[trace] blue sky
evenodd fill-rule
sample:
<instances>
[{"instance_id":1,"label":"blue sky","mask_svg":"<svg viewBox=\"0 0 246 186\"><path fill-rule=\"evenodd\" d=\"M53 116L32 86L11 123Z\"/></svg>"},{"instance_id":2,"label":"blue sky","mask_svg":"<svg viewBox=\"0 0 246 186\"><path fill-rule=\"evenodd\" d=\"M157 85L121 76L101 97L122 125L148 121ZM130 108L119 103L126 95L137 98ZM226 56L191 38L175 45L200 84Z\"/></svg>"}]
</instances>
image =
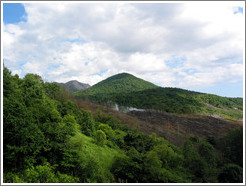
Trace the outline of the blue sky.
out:
<instances>
[{"instance_id":1,"label":"blue sky","mask_svg":"<svg viewBox=\"0 0 246 186\"><path fill-rule=\"evenodd\" d=\"M74 79L84 83L94 84L112 75L123 72L127 72L163 87L177 87L185 89L231 97L243 97L243 75L244 71L243 56L243 49L245 38L244 29L245 25L244 6L243 2L218 2L174 3L148 4L144 3L136 4L127 3L103 4L97 3L91 4L61 3L47 3L3 3L3 55L5 64L14 74L18 74L22 77L27 73L36 73L40 75L47 81L65 82Z\"/></svg>"},{"instance_id":2,"label":"blue sky","mask_svg":"<svg viewBox=\"0 0 246 186\"><path fill-rule=\"evenodd\" d=\"M208 87L195 90L197 91L205 93L210 93L223 96L236 97L243 97L243 81L239 81L235 83L221 83L215 86Z\"/></svg>"},{"instance_id":3,"label":"blue sky","mask_svg":"<svg viewBox=\"0 0 246 186\"><path fill-rule=\"evenodd\" d=\"M243 14L243 7L237 7L235 11L234 10L234 14L240 13Z\"/></svg>"},{"instance_id":4,"label":"blue sky","mask_svg":"<svg viewBox=\"0 0 246 186\"><path fill-rule=\"evenodd\" d=\"M4 24L14 24L18 23L22 21L26 21L26 13L24 7L21 3L3 3L3 20Z\"/></svg>"}]
</instances>

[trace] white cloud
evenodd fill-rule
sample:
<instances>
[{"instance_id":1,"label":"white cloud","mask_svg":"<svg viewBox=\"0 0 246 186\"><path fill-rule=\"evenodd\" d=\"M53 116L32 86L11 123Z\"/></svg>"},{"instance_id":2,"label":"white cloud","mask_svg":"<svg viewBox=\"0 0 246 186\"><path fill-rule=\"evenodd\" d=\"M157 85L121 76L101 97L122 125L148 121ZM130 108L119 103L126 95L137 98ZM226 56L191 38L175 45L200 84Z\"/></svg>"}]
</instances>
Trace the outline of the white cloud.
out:
<instances>
[{"instance_id":1,"label":"white cloud","mask_svg":"<svg viewBox=\"0 0 246 186\"><path fill-rule=\"evenodd\" d=\"M25 8L27 15L27 21L16 24L3 25L3 56L6 60L5 65L18 74L37 73L50 81L67 81L73 79L86 83L94 84L101 80L117 73L125 71L133 74L162 86L177 86L183 88L195 88L206 87L224 82L234 82L241 81L243 77L242 65L245 34L245 19L243 13L234 13L239 6L244 8L244 2L210 2L168 3L138 3L134 4L126 3L62 3L44 3L26 3Z\"/></svg>"},{"instance_id":2,"label":"white cloud","mask_svg":"<svg viewBox=\"0 0 246 186\"><path fill-rule=\"evenodd\" d=\"M162 72L168 70L168 69L164 62L163 58L153 54L149 53L134 53L129 57L128 62L125 66L126 69L140 73L151 72Z\"/></svg>"},{"instance_id":3,"label":"white cloud","mask_svg":"<svg viewBox=\"0 0 246 186\"><path fill-rule=\"evenodd\" d=\"M13 74L17 74L19 77L21 75L22 71L23 70L16 70L12 71Z\"/></svg>"}]
</instances>

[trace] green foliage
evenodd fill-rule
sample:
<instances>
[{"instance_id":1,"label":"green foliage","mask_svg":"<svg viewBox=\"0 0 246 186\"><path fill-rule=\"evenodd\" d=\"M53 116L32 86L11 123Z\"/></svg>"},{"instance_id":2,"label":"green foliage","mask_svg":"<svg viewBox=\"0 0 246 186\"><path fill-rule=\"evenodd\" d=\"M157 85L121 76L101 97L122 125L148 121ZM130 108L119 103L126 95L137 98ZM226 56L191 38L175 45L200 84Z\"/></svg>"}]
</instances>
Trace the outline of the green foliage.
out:
<instances>
[{"instance_id":1,"label":"green foliage","mask_svg":"<svg viewBox=\"0 0 246 186\"><path fill-rule=\"evenodd\" d=\"M80 121L81 129L83 133L89 136L92 136L95 130L95 126L94 121L92 115L90 111L85 111L84 109L81 113L81 114L80 118L81 117Z\"/></svg>"},{"instance_id":2,"label":"green foliage","mask_svg":"<svg viewBox=\"0 0 246 186\"><path fill-rule=\"evenodd\" d=\"M82 134L78 132L75 135L70 137L66 142L66 148L69 149L75 149L79 151L81 151L84 144L85 144L85 140Z\"/></svg>"},{"instance_id":3,"label":"green foliage","mask_svg":"<svg viewBox=\"0 0 246 186\"><path fill-rule=\"evenodd\" d=\"M183 151L184 155L184 164L188 169L191 174L193 174L192 178L191 176L192 181L197 182L206 182L204 183L218 182L218 178L219 168L217 162L219 156L215 156L218 154L216 154L214 146L205 140L201 140L197 141L197 140L194 141L190 140L195 138L191 138L186 141L184 145Z\"/></svg>"},{"instance_id":4,"label":"green foliage","mask_svg":"<svg viewBox=\"0 0 246 186\"><path fill-rule=\"evenodd\" d=\"M222 169L218 177L219 182L226 183L242 183L243 181L243 169L239 166L235 164L226 164Z\"/></svg>"},{"instance_id":5,"label":"green foliage","mask_svg":"<svg viewBox=\"0 0 246 186\"><path fill-rule=\"evenodd\" d=\"M158 182L160 175L163 162L160 159L157 153L158 152L152 151L148 151L150 152L147 152L145 161L145 165L144 166L146 171L149 173L153 180L153 182Z\"/></svg>"},{"instance_id":6,"label":"green foliage","mask_svg":"<svg viewBox=\"0 0 246 186\"><path fill-rule=\"evenodd\" d=\"M114 165L113 163L111 170L114 175L115 175L116 179L119 182L127 183L128 182L130 183L137 182L139 178L138 177L138 176L141 171L141 166L136 162L135 162L129 157L123 154L120 154L115 157Z\"/></svg>"},{"instance_id":7,"label":"green foliage","mask_svg":"<svg viewBox=\"0 0 246 186\"><path fill-rule=\"evenodd\" d=\"M65 174L61 174L60 172L57 172L57 175L58 181L56 182L61 183L78 183L79 182L79 178Z\"/></svg>"},{"instance_id":8,"label":"green foliage","mask_svg":"<svg viewBox=\"0 0 246 186\"><path fill-rule=\"evenodd\" d=\"M216 161L217 161L214 147L211 144L204 140L199 144L198 151L202 160L205 162L204 165L204 174L203 178L204 182L216 182L217 178L218 171L216 167Z\"/></svg>"},{"instance_id":9,"label":"green foliage","mask_svg":"<svg viewBox=\"0 0 246 186\"><path fill-rule=\"evenodd\" d=\"M76 130L77 130L78 126L78 125L74 117L70 115L65 115L62 121L65 125L64 124L63 130L66 134L67 135L74 135Z\"/></svg>"},{"instance_id":10,"label":"green foliage","mask_svg":"<svg viewBox=\"0 0 246 186\"><path fill-rule=\"evenodd\" d=\"M96 137L96 143L99 145L104 145L106 141L106 134L101 130L97 130L95 135Z\"/></svg>"},{"instance_id":11,"label":"green foliage","mask_svg":"<svg viewBox=\"0 0 246 186\"><path fill-rule=\"evenodd\" d=\"M58 101L61 102L67 101L68 97L68 95L64 88L58 85L58 84L46 82L44 84L44 88L47 96L50 98Z\"/></svg>"},{"instance_id":12,"label":"green foliage","mask_svg":"<svg viewBox=\"0 0 246 186\"><path fill-rule=\"evenodd\" d=\"M125 145L124 137L126 136L126 132L122 131L117 129L117 130L114 131L114 139L113 140L116 145L121 148L123 148Z\"/></svg>"},{"instance_id":13,"label":"green foliage","mask_svg":"<svg viewBox=\"0 0 246 186\"><path fill-rule=\"evenodd\" d=\"M123 73L112 76L98 83L90 88L83 91L84 92L89 95L94 95L99 94L97 95L108 94L116 93L120 92L125 93L134 91L134 92L143 90L151 88L156 88L157 86L151 83L135 77L135 76L126 73ZM81 94L79 93L75 94L77 95Z\"/></svg>"},{"instance_id":14,"label":"green foliage","mask_svg":"<svg viewBox=\"0 0 246 186\"><path fill-rule=\"evenodd\" d=\"M184 164L190 171L195 177L192 179L197 182L202 182L204 181L203 177L205 174L205 162L200 156L193 144L190 140L187 140L184 145L183 151L184 157Z\"/></svg>"},{"instance_id":15,"label":"green foliage","mask_svg":"<svg viewBox=\"0 0 246 186\"><path fill-rule=\"evenodd\" d=\"M50 113L50 118L51 122L61 122L62 118L60 115L60 113L55 109L53 109Z\"/></svg>"},{"instance_id":16,"label":"green foliage","mask_svg":"<svg viewBox=\"0 0 246 186\"><path fill-rule=\"evenodd\" d=\"M97 112L97 117L96 115L95 120L101 123L103 123L107 124L113 129L118 129L120 128L119 121L114 118L110 115L106 115L102 114L102 113L99 109Z\"/></svg>"},{"instance_id":17,"label":"green foliage","mask_svg":"<svg viewBox=\"0 0 246 186\"><path fill-rule=\"evenodd\" d=\"M122 147L124 146L125 142L124 143L124 138L126 135L126 133L118 129L114 130L107 124L101 124L103 123L99 124L97 128L100 130L101 130L106 134L107 138L108 142L107 140L107 145L108 145L113 148L117 148L117 146L121 148Z\"/></svg>"},{"instance_id":18,"label":"green foliage","mask_svg":"<svg viewBox=\"0 0 246 186\"><path fill-rule=\"evenodd\" d=\"M140 152L144 152L148 151L152 148L155 143L153 139L149 136L144 134L133 131L129 131L127 135L124 136L125 148L128 149L132 147L133 147Z\"/></svg>"},{"instance_id":19,"label":"green foliage","mask_svg":"<svg viewBox=\"0 0 246 186\"><path fill-rule=\"evenodd\" d=\"M161 161L163 162L162 167L169 168L175 168L179 166L182 166L183 162L183 157L177 153L170 147L166 144L161 144L154 147L154 151L157 152L158 155Z\"/></svg>"},{"instance_id":20,"label":"green foliage","mask_svg":"<svg viewBox=\"0 0 246 186\"><path fill-rule=\"evenodd\" d=\"M75 95L78 98L83 98L100 103L108 104L110 102L112 104L116 103L121 106L133 107L137 108L146 109L154 109L172 113L179 113L188 114L192 113L205 114L218 114L229 119L242 119L243 102L242 98L230 98L222 97L210 94L204 94L197 92L185 90L177 88L164 88L156 86L150 83L135 77L129 74L123 73L124 74L119 74L102 81L95 85L85 90L80 92L76 92Z\"/></svg>"},{"instance_id":21,"label":"green foliage","mask_svg":"<svg viewBox=\"0 0 246 186\"><path fill-rule=\"evenodd\" d=\"M221 145L219 147L223 154L225 162L229 163L233 163L243 167L243 128L241 128L229 132L226 136L221 139L219 143Z\"/></svg>"},{"instance_id":22,"label":"green foliage","mask_svg":"<svg viewBox=\"0 0 246 186\"><path fill-rule=\"evenodd\" d=\"M10 71L5 67L4 66L3 73L4 80L3 83L3 93L5 98L7 98L12 94L14 93L12 92L15 92L18 85L17 84L14 80L14 77L12 76Z\"/></svg>"},{"instance_id":23,"label":"green foliage","mask_svg":"<svg viewBox=\"0 0 246 186\"><path fill-rule=\"evenodd\" d=\"M23 97L26 105L29 106L33 106L33 104L38 103L42 102L41 101L44 97L44 92L45 94L43 87L43 81L41 77L37 75L30 74L26 74L26 75L24 78L24 80L21 86L23 93Z\"/></svg>"},{"instance_id":24,"label":"green foliage","mask_svg":"<svg viewBox=\"0 0 246 186\"><path fill-rule=\"evenodd\" d=\"M231 98L221 97L216 95L208 94L201 94L203 95L199 95L198 98L203 101L203 102L214 106L220 108L230 108L237 107L238 109L242 109L243 104L242 103L242 98Z\"/></svg>"},{"instance_id":25,"label":"green foliage","mask_svg":"<svg viewBox=\"0 0 246 186\"><path fill-rule=\"evenodd\" d=\"M103 131L107 136L107 138L112 140L113 138L114 140L114 134L115 136L114 132L110 126L106 124L100 124L98 127L98 129Z\"/></svg>"},{"instance_id":26,"label":"green foliage","mask_svg":"<svg viewBox=\"0 0 246 186\"><path fill-rule=\"evenodd\" d=\"M4 97L4 111L3 115L4 125L3 137L4 141L4 160L6 167L10 166L19 169L25 165L35 163L37 155L41 150L44 144L44 136L42 132L38 126L38 121L31 115L35 114L32 109L28 109L23 99L18 99L21 98L21 92L17 91L12 93L14 94L10 94L8 98Z\"/></svg>"},{"instance_id":27,"label":"green foliage","mask_svg":"<svg viewBox=\"0 0 246 186\"><path fill-rule=\"evenodd\" d=\"M25 170L24 175L25 175L24 178L26 182L31 183L52 183L56 182L56 178L51 166L50 167L48 163L47 165L41 166L43 165L39 165L34 168L34 167L29 168Z\"/></svg>"},{"instance_id":28,"label":"green foliage","mask_svg":"<svg viewBox=\"0 0 246 186\"><path fill-rule=\"evenodd\" d=\"M204 159L209 165L213 167L214 165L215 167L216 159L214 148L211 144L205 141L204 141L199 145L199 149L198 150L201 157L204 158Z\"/></svg>"},{"instance_id":29,"label":"green foliage","mask_svg":"<svg viewBox=\"0 0 246 186\"><path fill-rule=\"evenodd\" d=\"M55 167L50 165L51 164L47 163L44 165L39 165L35 167L32 166L24 171L23 174L11 176L13 178L12 182L17 183L75 183L79 181L79 179L75 177L70 176L66 174L62 174L59 172L55 172Z\"/></svg>"}]
</instances>

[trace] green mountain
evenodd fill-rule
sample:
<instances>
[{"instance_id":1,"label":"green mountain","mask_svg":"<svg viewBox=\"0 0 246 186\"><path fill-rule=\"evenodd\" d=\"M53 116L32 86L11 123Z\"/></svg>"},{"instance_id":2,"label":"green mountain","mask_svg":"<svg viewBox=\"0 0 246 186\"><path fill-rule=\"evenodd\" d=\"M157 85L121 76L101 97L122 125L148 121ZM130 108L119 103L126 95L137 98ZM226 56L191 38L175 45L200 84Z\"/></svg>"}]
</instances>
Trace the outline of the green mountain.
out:
<instances>
[{"instance_id":1,"label":"green mountain","mask_svg":"<svg viewBox=\"0 0 246 186\"><path fill-rule=\"evenodd\" d=\"M125 93L140 91L147 90L145 89L157 88L157 86L151 83L136 77L130 74L126 73L122 73L115 75L108 78L96 84L83 92L84 93L89 95L106 94Z\"/></svg>"},{"instance_id":2,"label":"green mountain","mask_svg":"<svg viewBox=\"0 0 246 186\"><path fill-rule=\"evenodd\" d=\"M131 107L145 109L152 109L159 110L172 113L187 114L199 114L212 115L218 117L224 117L230 119L243 119L243 98L231 98L223 97L215 95L196 92L177 88L165 88L157 86L151 83L138 78L132 75L125 73L121 73L108 78L85 90L86 91L80 91L75 93L75 97L79 98L88 99L95 102L100 103L106 103L110 101L117 104L121 106Z\"/></svg>"}]
</instances>

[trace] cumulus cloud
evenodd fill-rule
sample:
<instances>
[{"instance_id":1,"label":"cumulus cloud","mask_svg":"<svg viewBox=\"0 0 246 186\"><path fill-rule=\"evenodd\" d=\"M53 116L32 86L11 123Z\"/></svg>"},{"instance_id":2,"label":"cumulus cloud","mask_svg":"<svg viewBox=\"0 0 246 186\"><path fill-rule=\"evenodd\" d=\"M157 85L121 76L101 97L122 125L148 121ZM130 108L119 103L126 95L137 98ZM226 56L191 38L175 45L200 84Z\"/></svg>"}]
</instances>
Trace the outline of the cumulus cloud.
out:
<instances>
[{"instance_id":1,"label":"cumulus cloud","mask_svg":"<svg viewBox=\"0 0 246 186\"><path fill-rule=\"evenodd\" d=\"M159 85L192 89L213 86L226 82L231 83L242 81L243 75L243 57L245 26L244 13L238 11L239 6L244 8L243 2L205 2L173 3L73 3L65 2L53 3L25 3L24 5L27 16L26 22L3 25L3 56L5 60L5 65L14 72L22 76L28 73L36 73L43 76L46 80L63 82L73 79L92 85L103 79L120 72L128 72Z\"/></svg>"}]
</instances>

